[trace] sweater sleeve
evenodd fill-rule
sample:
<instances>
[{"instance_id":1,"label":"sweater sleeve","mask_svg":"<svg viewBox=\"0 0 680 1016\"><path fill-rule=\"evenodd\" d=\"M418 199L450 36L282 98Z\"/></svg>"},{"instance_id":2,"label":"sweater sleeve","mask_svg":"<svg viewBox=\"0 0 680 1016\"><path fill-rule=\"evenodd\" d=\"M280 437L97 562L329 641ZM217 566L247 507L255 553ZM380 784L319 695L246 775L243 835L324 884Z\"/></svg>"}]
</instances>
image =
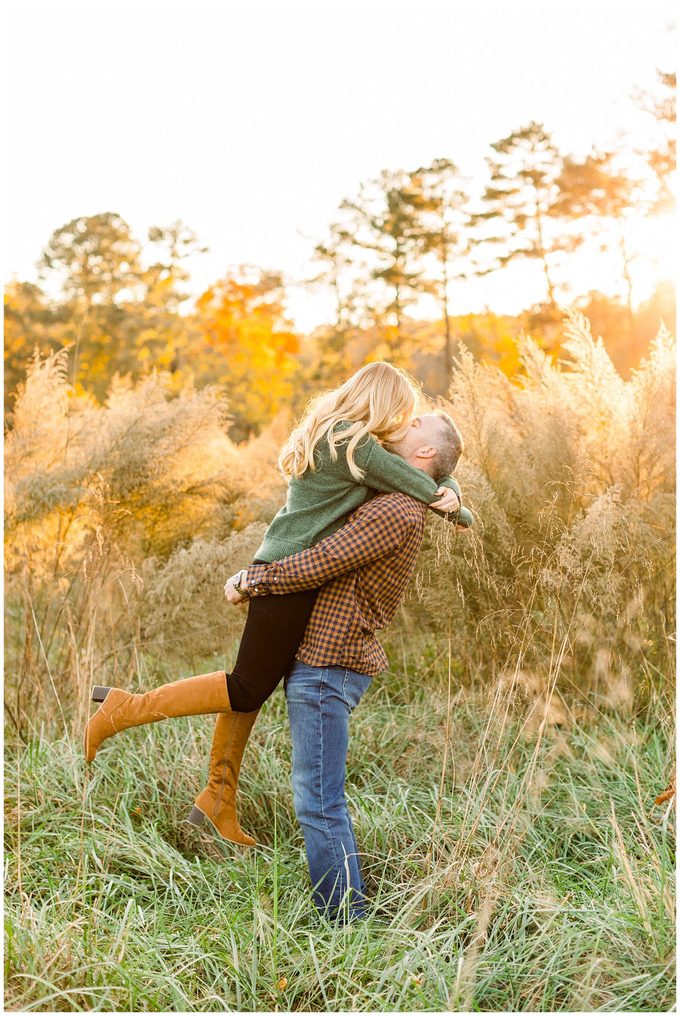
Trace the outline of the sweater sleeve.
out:
<instances>
[{"instance_id":1,"label":"sweater sleeve","mask_svg":"<svg viewBox=\"0 0 680 1016\"><path fill-rule=\"evenodd\" d=\"M455 523L466 528L470 528L473 523L473 516L469 509L462 504L458 511L448 512L434 508L430 508L431 511L448 521ZM437 485L448 487L456 492L462 501L460 488L456 479L451 476L447 476L436 479Z\"/></svg>"},{"instance_id":2,"label":"sweater sleeve","mask_svg":"<svg viewBox=\"0 0 680 1016\"><path fill-rule=\"evenodd\" d=\"M439 486L444 485L452 488L462 501L459 485L452 476L438 482L423 471L407 462L400 456L386 450L376 439L371 437L369 441L357 447L354 457L357 465L365 471L364 484L383 492L403 492L430 506L431 502L437 499L435 493ZM457 512L443 512L438 509L430 509L445 519L468 527L473 523L470 511L461 507Z\"/></svg>"}]
</instances>

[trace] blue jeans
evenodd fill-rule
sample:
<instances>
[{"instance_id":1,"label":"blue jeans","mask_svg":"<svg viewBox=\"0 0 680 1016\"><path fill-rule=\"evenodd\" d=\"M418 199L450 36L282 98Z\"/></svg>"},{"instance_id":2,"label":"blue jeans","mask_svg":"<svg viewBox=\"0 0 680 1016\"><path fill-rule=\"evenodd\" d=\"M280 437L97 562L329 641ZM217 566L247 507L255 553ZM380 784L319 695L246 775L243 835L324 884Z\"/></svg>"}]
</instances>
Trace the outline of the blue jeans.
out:
<instances>
[{"instance_id":1,"label":"blue jeans","mask_svg":"<svg viewBox=\"0 0 680 1016\"><path fill-rule=\"evenodd\" d=\"M371 677L343 667L314 667L295 660L284 681L292 743L292 779L295 811L303 832L314 903L325 917L342 922L364 916L367 902L356 840L344 793L350 715L371 683Z\"/></svg>"}]
</instances>

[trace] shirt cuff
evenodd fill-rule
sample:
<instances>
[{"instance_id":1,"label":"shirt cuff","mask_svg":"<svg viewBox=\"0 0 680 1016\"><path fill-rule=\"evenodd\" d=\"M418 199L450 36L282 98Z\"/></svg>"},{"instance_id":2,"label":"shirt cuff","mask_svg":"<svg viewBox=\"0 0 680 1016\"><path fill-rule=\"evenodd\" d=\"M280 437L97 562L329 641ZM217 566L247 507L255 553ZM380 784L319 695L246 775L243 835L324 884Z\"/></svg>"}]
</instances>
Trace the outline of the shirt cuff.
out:
<instances>
[{"instance_id":1,"label":"shirt cuff","mask_svg":"<svg viewBox=\"0 0 680 1016\"><path fill-rule=\"evenodd\" d=\"M252 564L246 571L244 585L247 590L247 596L252 597L267 595L270 593L269 583L273 581L279 581L271 573L275 568L275 562L271 564Z\"/></svg>"}]
</instances>

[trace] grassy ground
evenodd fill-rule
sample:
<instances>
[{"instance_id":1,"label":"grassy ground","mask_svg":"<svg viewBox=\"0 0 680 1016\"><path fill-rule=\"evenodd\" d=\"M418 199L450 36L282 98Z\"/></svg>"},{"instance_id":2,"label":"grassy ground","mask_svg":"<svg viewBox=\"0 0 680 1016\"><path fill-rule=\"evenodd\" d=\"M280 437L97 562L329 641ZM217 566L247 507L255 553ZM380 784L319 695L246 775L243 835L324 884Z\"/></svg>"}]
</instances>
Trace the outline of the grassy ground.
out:
<instances>
[{"instance_id":1,"label":"grassy ground","mask_svg":"<svg viewBox=\"0 0 680 1016\"><path fill-rule=\"evenodd\" d=\"M242 775L241 822L263 845L250 850L234 847L183 821L205 775L211 728L210 717L182 718L126 732L107 743L89 769L83 762L79 727L54 738L44 732L19 750L6 742L5 1005L24 1010L105 1011L343 1010L541 1010L666 1011L674 1006L674 809L652 805L668 776L673 751L670 707L659 702L637 719L591 707L556 729L511 715L500 697L413 691L388 698L385 674L373 685L354 714L347 793L374 907L370 920L345 928L319 924L312 907L302 839L292 808L289 737L282 688L264 707L253 732Z\"/></svg>"}]
</instances>

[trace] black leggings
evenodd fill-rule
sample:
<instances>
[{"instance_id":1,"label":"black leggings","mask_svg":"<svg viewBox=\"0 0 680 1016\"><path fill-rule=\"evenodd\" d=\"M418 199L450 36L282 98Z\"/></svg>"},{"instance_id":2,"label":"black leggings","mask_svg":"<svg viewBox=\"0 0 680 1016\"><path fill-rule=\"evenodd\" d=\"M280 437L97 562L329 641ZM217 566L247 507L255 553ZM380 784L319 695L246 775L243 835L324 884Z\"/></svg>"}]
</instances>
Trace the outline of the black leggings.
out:
<instances>
[{"instance_id":1,"label":"black leggings","mask_svg":"<svg viewBox=\"0 0 680 1016\"><path fill-rule=\"evenodd\" d=\"M270 595L252 598L249 602L247 619L241 640L236 662L231 673L226 672L228 694L232 709L241 712L249 712L261 706L272 693L293 662L297 648L302 640L319 590L315 588L282 595ZM255 559L254 564L271 563Z\"/></svg>"}]
</instances>

